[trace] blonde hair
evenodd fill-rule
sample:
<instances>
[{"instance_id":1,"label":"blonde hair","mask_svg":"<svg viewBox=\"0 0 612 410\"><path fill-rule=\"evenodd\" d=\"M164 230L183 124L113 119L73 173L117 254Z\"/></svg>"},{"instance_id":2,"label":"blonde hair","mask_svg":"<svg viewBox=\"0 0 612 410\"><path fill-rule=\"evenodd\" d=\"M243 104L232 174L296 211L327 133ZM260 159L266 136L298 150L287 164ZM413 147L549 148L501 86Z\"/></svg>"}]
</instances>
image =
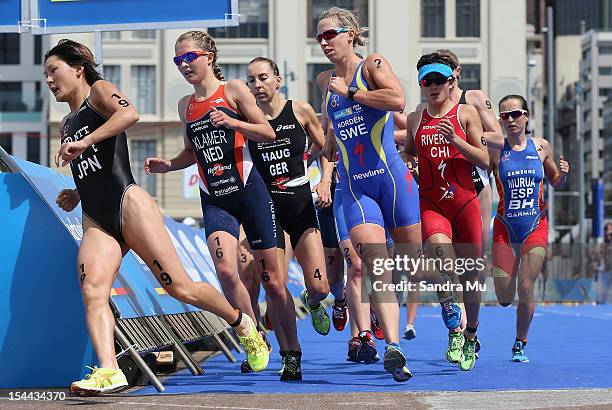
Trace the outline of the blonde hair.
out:
<instances>
[{"instance_id":1,"label":"blonde hair","mask_svg":"<svg viewBox=\"0 0 612 410\"><path fill-rule=\"evenodd\" d=\"M348 28L354 31L355 35L353 45L353 47L358 46L365 46L365 40L364 35L368 28L366 27L361 27L356 13L352 11L338 7L333 7L324 11L319 17L317 23L328 18L334 19L341 27Z\"/></svg>"},{"instance_id":2,"label":"blonde hair","mask_svg":"<svg viewBox=\"0 0 612 410\"><path fill-rule=\"evenodd\" d=\"M193 31L189 31L182 34L177 38L176 44L186 40L190 40L194 42L201 49L209 52L213 54L212 65L213 72L216 78L224 82L224 77L220 68L216 63L217 59L218 53L215 43L211 36L204 32L195 30Z\"/></svg>"}]
</instances>

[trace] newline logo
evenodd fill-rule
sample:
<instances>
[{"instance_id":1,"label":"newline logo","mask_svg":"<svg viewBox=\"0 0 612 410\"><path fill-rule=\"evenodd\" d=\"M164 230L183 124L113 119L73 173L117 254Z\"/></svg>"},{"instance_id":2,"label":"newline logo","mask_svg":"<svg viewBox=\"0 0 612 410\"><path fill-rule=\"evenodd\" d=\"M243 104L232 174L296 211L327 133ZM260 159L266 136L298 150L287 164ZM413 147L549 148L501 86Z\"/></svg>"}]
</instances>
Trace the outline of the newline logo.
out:
<instances>
[{"instance_id":1,"label":"newline logo","mask_svg":"<svg viewBox=\"0 0 612 410\"><path fill-rule=\"evenodd\" d=\"M383 168L379 168L381 169L371 170L367 171L369 172L361 173L353 175L353 180L359 180L364 179L383 174L386 172Z\"/></svg>"}]
</instances>

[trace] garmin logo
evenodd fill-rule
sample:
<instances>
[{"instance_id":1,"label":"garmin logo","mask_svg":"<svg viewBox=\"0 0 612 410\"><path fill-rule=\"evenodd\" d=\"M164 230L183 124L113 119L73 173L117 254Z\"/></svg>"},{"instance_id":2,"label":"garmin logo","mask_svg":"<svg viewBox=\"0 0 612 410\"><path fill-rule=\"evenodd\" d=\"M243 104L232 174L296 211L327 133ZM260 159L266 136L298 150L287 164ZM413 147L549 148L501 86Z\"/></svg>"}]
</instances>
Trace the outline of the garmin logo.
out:
<instances>
[{"instance_id":1,"label":"garmin logo","mask_svg":"<svg viewBox=\"0 0 612 410\"><path fill-rule=\"evenodd\" d=\"M364 173L360 173L353 175L353 180L360 180L369 178L374 176L381 175L385 173L385 169L381 168L380 169L370 170Z\"/></svg>"}]
</instances>

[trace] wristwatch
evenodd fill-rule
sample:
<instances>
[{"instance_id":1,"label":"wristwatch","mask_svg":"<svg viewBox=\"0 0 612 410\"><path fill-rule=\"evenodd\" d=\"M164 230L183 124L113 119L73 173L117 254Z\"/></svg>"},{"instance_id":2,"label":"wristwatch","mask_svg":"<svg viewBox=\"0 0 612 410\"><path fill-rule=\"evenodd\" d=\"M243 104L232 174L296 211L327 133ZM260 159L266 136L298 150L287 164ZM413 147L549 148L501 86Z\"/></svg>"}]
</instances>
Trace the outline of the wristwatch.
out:
<instances>
[{"instance_id":1,"label":"wristwatch","mask_svg":"<svg viewBox=\"0 0 612 410\"><path fill-rule=\"evenodd\" d=\"M354 100L354 96L359 89L359 88L354 86L350 86L348 89L347 98L350 100Z\"/></svg>"}]
</instances>

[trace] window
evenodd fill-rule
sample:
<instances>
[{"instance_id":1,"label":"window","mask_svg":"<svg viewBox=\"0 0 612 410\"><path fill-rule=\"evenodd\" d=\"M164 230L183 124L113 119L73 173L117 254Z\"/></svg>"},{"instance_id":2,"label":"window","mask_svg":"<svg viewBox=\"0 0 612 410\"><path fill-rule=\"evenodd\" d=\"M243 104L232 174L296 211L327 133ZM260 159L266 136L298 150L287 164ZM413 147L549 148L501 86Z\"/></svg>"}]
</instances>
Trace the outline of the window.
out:
<instances>
[{"instance_id":1,"label":"window","mask_svg":"<svg viewBox=\"0 0 612 410\"><path fill-rule=\"evenodd\" d=\"M208 33L214 38L268 38L268 0L239 0L239 27L213 28L209 28Z\"/></svg>"},{"instance_id":2,"label":"window","mask_svg":"<svg viewBox=\"0 0 612 410\"><path fill-rule=\"evenodd\" d=\"M39 81L35 82L34 107L30 107L32 111L37 112L41 112L43 104L43 95L41 91L41 83L42 82Z\"/></svg>"},{"instance_id":3,"label":"window","mask_svg":"<svg viewBox=\"0 0 612 410\"><path fill-rule=\"evenodd\" d=\"M0 82L0 112L24 112L29 110L23 101L22 86L21 82Z\"/></svg>"},{"instance_id":4,"label":"window","mask_svg":"<svg viewBox=\"0 0 612 410\"><path fill-rule=\"evenodd\" d=\"M599 44L598 50L599 54L602 54L607 55L612 54L612 45L608 43L604 43L600 45Z\"/></svg>"},{"instance_id":5,"label":"window","mask_svg":"<svg viewBox=\"0 0 612 410\"><path fill-rule=\"evenodd\" d=\"M222 74L227 81L234 79L240 79L246 83L246 70L247 64L221 64L220 66Z\"/></svg>"},{"instance_id":6,"label":"window","mask_svg":"<svg viewBox=\"0 0 612 410\"><path fill-rule=\"evenodd\" d=\"M445 37L445 0L422 0L421 7L421 37Z\"/></svg>"},{"instance_id":7,"label":"window","mask_svg":"<svg viewBox=\"0 0 612 410\"><path fill-rule=\"evenodd\" d=\"M104 65L104 78L115 85L121 91L121 80L120 65Z\"/></svg>"},{"instance_id":8,"label":"window","mask_svg":"<svg viewBox=\"0 0 612 410\"><path fill-rule=\"evenodd\" d=\"M102 32L102 39L107 40L120 40L121 36L121 32L119 31L109 31L105 32Z\"/></svg>"},{"instance_id":9,"label":"window","mask_svg":"<svg viewBox=\"0 0 612 410\"><path fill-rule=\"evenodd\" d=\"M136 65L131 67L132 85L132 99L138 112L144 114L156 114L156 89L155 66L147 65Z\"/></svg>"},{"instance_id":10,"label":"window","mask_svg":"<svg viewBox=\"0 0 612 410\"><path fill-rule=\"evenodd\" d=\"M20 51L19 34L15 33L1 34L0 32L0 64L20 64Z\"/></svg>"},{"instance_id":11,"label":"window","mask_svg":"<svg viewBox=\"0 0 612 410\"><path fill-rule=\"evenodd\" d=\"M462 89L469 90L474 90L481 89L481 69L479 64L461 64L460 84Z\"/></svg>"},{"instance_id":12,"label":"window","mask_svg":"<svg viewBox=\"0 0 612 410\"><path fill-rule=\"evenodd\" d=\"M34 64L37 65L41 65L42 63L42 36L40 35L35 35L34 38Z\"/></svg>"},{"instance_id":13,"label":"window","mask_svg":"<svg viewBox=\"0 0 612 410\"><path fill-rule=\"evenodd\" d=\"M10 133L0 133L0 145L8 154L12 154L12 134Z\"/></svg>"},{"instance_id":14,"label":"window","mask_svg":"<svg viewBox=\"0 0 612 410\"><path fill-rule=\"evenodd\" d=\"M131 32L131 37L134 39L155 39L156 37L156 31L154 30L136 30Z\"/></svg>"},{"instance_id":15,"label":"window","mask_svg":"<svg viewBox=\"0 0 612 410\"><path fill-rule=\"evenodd\" d=\"M156 180L155 175L148 175L145 173L143 164L148 157L157 157L156 146L156 140L131 140L131 167L136 183L146 190L150 195L155 196L156 194Z\"/></svg>"},{"instance_id":16,"label":"window","mask_svg":"<svg viewBox=\"0 0 612 410\"><path fill-rule=\"evenodd\" d=\"M316 83L316 79L319 74L324 71L329 69L333 69L335 67L331 64L308 64L307 70L308 72L308 101L316 112L320 112L323 99L322 98L322 92L319 88Z\"/></svg>"},{"instance_id":17,"label":"window","mask_svg":"<svg viewBox=\"0 0 612 410\"><path fill-rule=\"evenodd\" d=\"M480 37L480 0L456 0L456 37Z\"/></svg>"},{"instance_id":18,"label":"window","mask_svg":"<svg viewBox=\"0 0 612 410\"><path fill-rule=\"evenodd\" d=\"M604 97L608 97L612 96L612 89L608 88L600 88L599 91L599 96Z\"/></svg>"},{"instance_id":19,"label":"window","mask_svg":"<svg viewBox=\"0 0 612 410\"><path fill-rule=\"evenodd\" d=\"M608 75L612 75L612 67L599 67L598 72L599 75L602 76Z\"/></svg>"},{"instance_id":20,"label":"window","mask_svg":"<svg viewBox=\"0 0 612 410\"><path fill-rule=\"evenodd\" d=\"M308 30L308 36L313 39L317 33L317 21L322 12L334 6L354 11L358 18L361 26L368 26L368 0L309 0L307 13L308 19L307 21L309 25Z\"/></svg>"},{"instance_id":21,"label":"window","mask_svg":"<svg viewBox=\"0 0 612 410\"><path fill-rule=\"evenodd\" d=\"M40 163L40 147L41 141L39 133L27 133L27 153L26 157L27 161L36 163Z\"/></svg>"}]
</instances>

